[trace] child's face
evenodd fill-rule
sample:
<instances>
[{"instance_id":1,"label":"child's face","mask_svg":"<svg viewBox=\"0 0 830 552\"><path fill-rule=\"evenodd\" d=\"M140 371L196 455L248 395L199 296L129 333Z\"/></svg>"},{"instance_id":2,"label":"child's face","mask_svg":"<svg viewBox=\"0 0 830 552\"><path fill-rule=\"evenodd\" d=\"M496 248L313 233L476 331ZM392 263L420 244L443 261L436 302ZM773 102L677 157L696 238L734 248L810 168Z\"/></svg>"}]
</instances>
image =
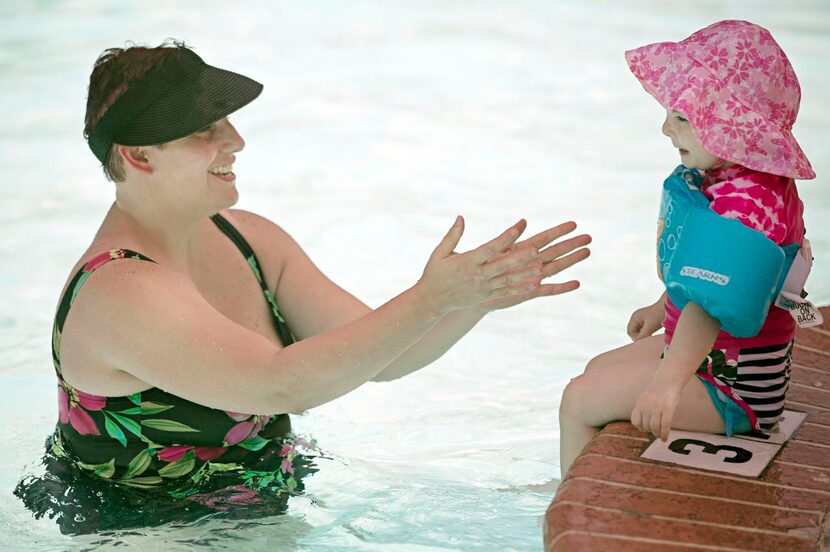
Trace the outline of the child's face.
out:
<instances>
[{"instance_id":1,"label":"child's face","mask_svg":"<svg viewBox=\"0 0 830 552\"><path fill-rule=\"evenodd\" d=\"M708 170L716 166L722 165L723 160L705 151L696 140L688 121L679 111L667 111L667 115L662 127L662 133L671 139L672 143L679 151L682 164L688 168L703 170Z\"/></svg>"}]
</instances>

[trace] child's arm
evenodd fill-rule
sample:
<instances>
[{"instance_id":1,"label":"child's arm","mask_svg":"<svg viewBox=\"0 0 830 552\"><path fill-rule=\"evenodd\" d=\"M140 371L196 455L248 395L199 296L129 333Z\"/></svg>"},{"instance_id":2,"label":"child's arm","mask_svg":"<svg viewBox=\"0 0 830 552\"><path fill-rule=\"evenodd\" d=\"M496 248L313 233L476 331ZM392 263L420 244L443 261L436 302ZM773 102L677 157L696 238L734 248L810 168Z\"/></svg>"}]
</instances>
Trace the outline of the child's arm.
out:
<instances>
[{"instance_id":1,"label":"child's arm","mask_svg":"<svg viewBox=\"0 0 830 552\"><path fill-rule=\"evenodd\" d=\"M710 351L720 328L720 322L690 300L681 312L669 349L657 368L650 384L639 396L631 415L631 423L639 429L650 432L664 441L667 440L675 410L680 401L684 387Z\"/></svg>"},{"instance_id":2,"label":"child's arm","mask_svg":"<svg viewBox=\"0 0 830 552\"><path fill-rule=\"evenodd\" d=\"M627 326L627 335L634 341L653 335L655 331L659 330L662 326L665 312L665 305L667 293L664 291L660 298L653 304L636 310L631 316Z\"/></svg>"}]
</instances>

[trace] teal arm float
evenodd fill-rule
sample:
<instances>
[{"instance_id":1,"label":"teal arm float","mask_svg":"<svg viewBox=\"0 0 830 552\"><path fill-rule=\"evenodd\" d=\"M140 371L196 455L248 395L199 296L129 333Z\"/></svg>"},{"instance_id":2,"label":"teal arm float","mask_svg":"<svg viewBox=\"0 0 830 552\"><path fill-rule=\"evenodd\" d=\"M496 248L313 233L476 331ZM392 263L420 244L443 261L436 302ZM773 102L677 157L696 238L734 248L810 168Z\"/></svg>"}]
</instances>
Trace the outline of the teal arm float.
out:
<instances>
[{"instance_id":1,"label":"teal arm float","mask_svg":"<svg viewBox=\"0 0 830 552\"><path fill-rule=\"evenodd\" d=\"M760 232L747 227L737 220L725 219L708 208L708 201L699 189L700 175L680 165L665 182L661 211L662 231L658 247L662 275L671 301L681 311L690 299L720 321L722 329L736 337L751 337L757 335L763 325L770 307L780 291L791 264L800 247L797 243L781 248Z\"/></svg>"}]
</instances>

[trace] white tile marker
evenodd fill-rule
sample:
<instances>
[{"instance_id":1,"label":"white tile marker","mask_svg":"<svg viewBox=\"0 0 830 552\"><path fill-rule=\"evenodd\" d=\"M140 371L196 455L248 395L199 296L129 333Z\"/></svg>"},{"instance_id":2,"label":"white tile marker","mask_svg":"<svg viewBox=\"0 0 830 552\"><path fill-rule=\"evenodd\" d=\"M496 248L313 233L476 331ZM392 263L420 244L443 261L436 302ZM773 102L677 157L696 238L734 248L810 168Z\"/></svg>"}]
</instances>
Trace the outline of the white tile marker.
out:
<instances>
[{"instance_id":1,"label":"white tile marker","mask_svg":"<svg viewBox=\"0 0 830 552\"><path fill-rule=\"evenodd\" d=\"M785 410L778 425L778 431L764 434L768 437L740 436L729 436L683 431L671 431L666 443L656 438L640 457L697 468L757 478L768 464L806 418L806 413Z\"/></svg>"}]
</instances>

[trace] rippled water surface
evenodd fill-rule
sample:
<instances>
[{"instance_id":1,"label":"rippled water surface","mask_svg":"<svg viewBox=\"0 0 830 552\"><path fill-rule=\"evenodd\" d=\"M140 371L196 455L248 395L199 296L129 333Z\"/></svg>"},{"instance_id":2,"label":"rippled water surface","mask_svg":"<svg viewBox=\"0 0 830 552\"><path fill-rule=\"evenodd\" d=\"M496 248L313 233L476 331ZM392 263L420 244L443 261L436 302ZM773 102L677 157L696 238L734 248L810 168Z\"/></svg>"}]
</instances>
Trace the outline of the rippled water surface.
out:
<instances>
[{"instance_id":1,"label":"rippled water surface","mask_svg":"<svg viewBox=\"0 0 830 552\"><path fill-rule=\"evenodd\" d=\"M652 259L660 181L677 162L671 144L660 134L661 110L628 72L621 52L657 40L677 40L718 19L746 18L769 28L792 60L805 92L795 133L820 177L800 186L817 261L810 290L817 303L830 302L830 154L829 6L826 1L664 2L479 2L458 0L425 2L133 2L35 1L0 4L0 101L5 108L0 133L4 204L0 220L0 520L4 550L59 550L117 546L146 550L539 550L542 538L540 522L559 474L557 409L562 389L592 355L625 342L624 327L632 310L654 300L660 293ZM354 393L294 419L297 430L313 435L332 456L308 482L306 495L291 500L288 515L252 522L207 520L202 523L88 537L65 538L49 520L34 520L10 492L20 477L29 472L56 417L55 384L49 355L49 331L57 295L74 261L87 246L113 195L81 137L86 80L94 58L105 48L133 40L154 45L169 36L187 40L210 63L249 75L265 84L263 95L233 118L248 145L235 164L241 206L272 218L290 232L329 276L373 307L415 283L431 250L459 212L468 220L462 248L475 246L523 216L533 232L570 218L594 236L593 257L573 273L584 283L579 292L492 314L432 367L395 383L366 385Z\"/></svg>"}]
</instances>

